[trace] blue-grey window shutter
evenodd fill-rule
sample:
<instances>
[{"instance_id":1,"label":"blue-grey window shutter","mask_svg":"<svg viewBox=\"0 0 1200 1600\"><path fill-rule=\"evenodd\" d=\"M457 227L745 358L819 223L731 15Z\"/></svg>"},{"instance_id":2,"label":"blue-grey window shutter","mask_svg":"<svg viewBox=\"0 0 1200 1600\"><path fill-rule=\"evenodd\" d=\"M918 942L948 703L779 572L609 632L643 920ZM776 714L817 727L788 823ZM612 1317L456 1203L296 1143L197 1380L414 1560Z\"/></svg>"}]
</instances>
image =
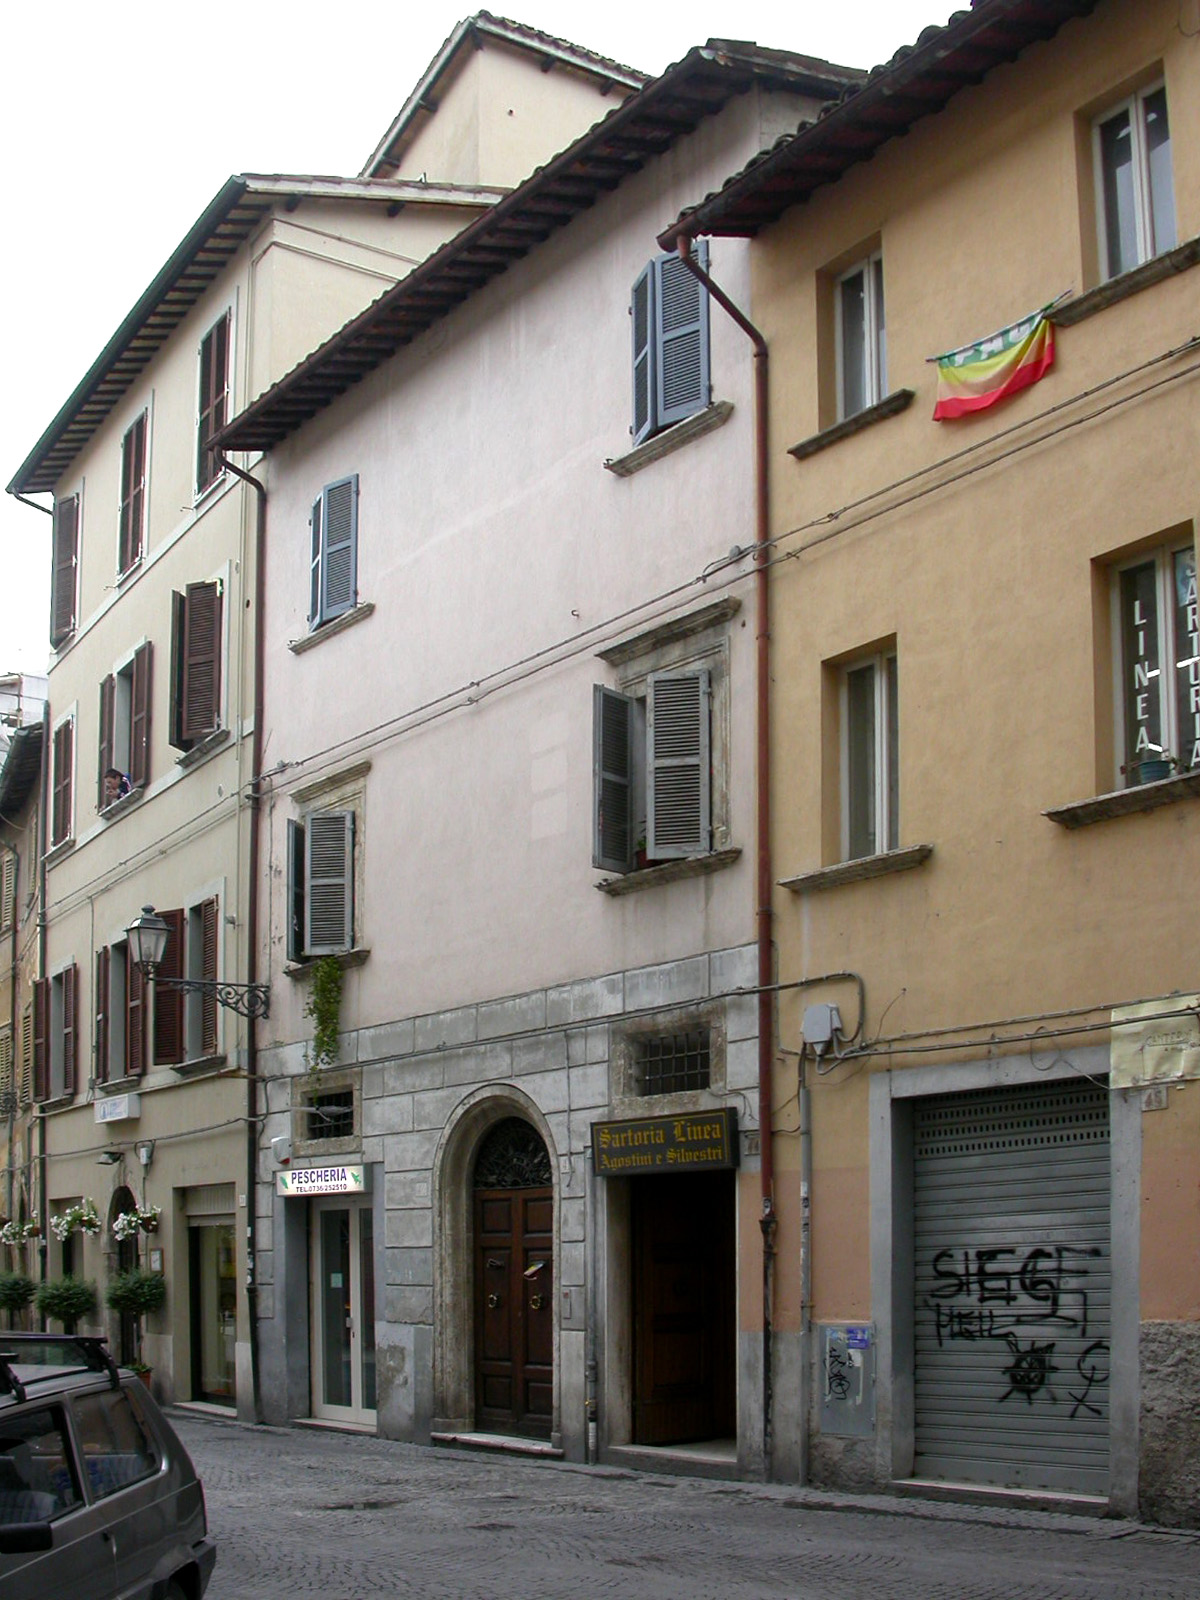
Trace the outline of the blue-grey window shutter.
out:
<instances>
[{"instance_id":1,"label":"blue-grey window shutter","mask_svg":"<svg viewBox=\"0 0 1200 1600\"><path fill-rule=\"evenodd\" d=\"M323 495L313 503L310 522L311 536L309 624L314 627L322 620L321 612L322 518Z\"/></svg>"},{"instance_id":2,"label":"blue-grey window shutter","mask_svg":"<svg viewBox=\"0 0 1200 1600\"><path fill-rule=\"evenodd\" d=\"M325 486L322 496L322 587L320 621L328 621L353 609L356 599L356 552L358 477L354 475Z\"/></svg>"},{"instance_id":3,"label":"blue-grey window shutter","mask_svg":"<svg viewBox=\"0 0 1200 1600\"><path fill-rule=\"evenodd\" d=\"M289 961L300 961L304 954L305 926L305 876L306 872L305 831L303 824L289 819L287 826L287 926L286 953Z\"/></svg>"},{"instance_id":4,"label":"blue-grey window shutter","mask_svg":"<svg viewBox=\"0 0 1200 1600\"><path fill-rule=\"evenodd\" d=\"M655 360L657 368L657 427L665 427L704 408L710 399L708 294L677 255L664 255L655 259ZM697 257L699 264L707 269L708 251L703 240Z\"/></svg>"},{"instance_id":5,"label":"blue-grey window shutter","mask_svg":"<svg viewBox=\"0 0 1200 1600\"><path fill-rule=\"evenodd\" d=\"M629 697L597 684L593 692L593 789L593 866L623 874L633 866L632 812L632 736L634 703Z\"/></svg>"},{"instance_id":6,"label":"blue-grey window shutter","mask_svg":"<svg viewBox=\"0 0 1200 1600\"><path fill-rule=\"evenodd\" d=\"M649 680L647 698L647 854L652 859L682 858L706 853L711 849L710 828L711 775L710 770L710 683L708 671L654 674Z\"/></svg>"},{"instance_id":7,"label":"blue-grey window shutter","mask_svg":"<svg viewBox=\"0 0 1200 1600\"><path fill-rule=\"evenodd\" d=\"M656 414L654 361L654 265L653 261L640 274L633 287L631 310L633 371L633 440L636 445L657 427Z\"/></svg>"},{"instance_id":8,"label":"blue-grey window shutter","mask_svg":"<svg viewBox=\"0 0 1200 1600\"><path fill-rule=\"evenodd\" d=\"M350 811L321 811L308 814L305 825L306 871L305 876L305 954L310 957L343 952L353 947L353 836L354 814Z\"/></svg>"}]
</instances>

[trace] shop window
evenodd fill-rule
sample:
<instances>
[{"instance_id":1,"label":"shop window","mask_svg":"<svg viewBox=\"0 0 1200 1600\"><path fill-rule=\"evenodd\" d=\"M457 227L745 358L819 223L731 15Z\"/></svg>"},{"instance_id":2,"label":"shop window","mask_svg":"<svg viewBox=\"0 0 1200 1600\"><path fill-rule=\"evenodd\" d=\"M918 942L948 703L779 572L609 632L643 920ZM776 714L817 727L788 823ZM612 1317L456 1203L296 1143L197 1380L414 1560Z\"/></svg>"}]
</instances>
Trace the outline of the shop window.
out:
<instances>
[{"instance_id":1,"label":"shop window","mask_svg":"<svg viewBox=\"0 0 1200 1600\"><path fill-rule=\"evenodd\" d=\"M1167 545L1115 570L1113 584L1117 648L1117 716L1123 754L1121 770L1127 785L1140 784L1200 766L1200 630L1197 619L1196 551L1193 541Z\"/></svg>"},{"instance_id":2,"label":"shop window","mask_svg":"<svg viewBox=\"0 0 1200 1600\"><path fill-rule=\"evenodd\" d=\"M1171 143L1165 88L1161 82L1107 109L1092 125L1102 276L1111 278L1173 248L1176 242Z\"/></svg>"},{"instance_id":3,"label":"shop window","mask_svg":"<svg viewBox=\"0 0 1200 1600\"><path fill-rule=\"evenodd\" d=\"M843 669L841 680L843 858L857 859L897 848L899 840L898 739L898 664L894 650L854 662Z\"/></svg>"}]
</instances>

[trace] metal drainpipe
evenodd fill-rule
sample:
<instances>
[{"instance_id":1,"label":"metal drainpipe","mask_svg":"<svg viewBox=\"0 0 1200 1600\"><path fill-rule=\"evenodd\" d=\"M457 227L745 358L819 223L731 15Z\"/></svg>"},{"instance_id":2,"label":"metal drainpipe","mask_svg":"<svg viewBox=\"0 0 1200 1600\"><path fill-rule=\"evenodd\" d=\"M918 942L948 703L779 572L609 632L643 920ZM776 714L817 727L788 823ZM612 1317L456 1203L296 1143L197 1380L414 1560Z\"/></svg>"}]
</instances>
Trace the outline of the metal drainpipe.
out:
<instances>
[{"instance_id":1,"label":"metal drainpipe","mask_svg":"<svg viewBox=\"0 0 1200 1600\"><path fill-rule=\"evenodd\" d=\"M18 1032L18 1010L17 999L19 952L19 875L20 857L16 847L6 842L2 847L10 853L13 861L12 944L10 967L10 1012L9 1033L11 1045L10 1096L6 1106L7 1134L6 1201L5 1205L6 1215L11 1219L14 1214L15 1180L14 1162L15 1152L15 1125L17 1110L18 1059L17 1054Z\"/></svg>"},{"instance_id":2,"label":"metal drainpipe","mask_svg":"<svg viewBox=\"0 0 1200 1600\"><path fill-rule=\"evenodd\" d=\"M774 1192L772 1125L774 1036L773 997L774 969L772 944L773 892L770 843L769 645L769 558L768 348L764 337L692 256L690 238L681 234L675 244L681 261L752 342L754 349L755 425L756 620L757 644L756 719L757 767L756 777L759 1106L761 1197L760 1226L763 1240L762 1439L764 1477L771 1479L773 1448L773 1383L772 1360L774 1267L777 1225Z\"/></svg>"},{"instance_id":3,"label":"metal drainpipe","mask_svg":"<svg viewBox=\"0 0 1200 1600\"><path fill-rule=\"evenodd\" d=\"M38 933L38 978L46 978L48 936L46 908L47 883L46 848L49 832L50 703L48 698L43 704L42 719L42 743L38 829L38 892L37 911ZM37 1116L40 1149L39 1162L39 1254L41 1278L44 1282L47 1276L49 1219L47 1185L48 1171L46 1121L44 1110L39 1109Z\"/></svg>"},{"instance_id":4,"label":"metal drainpipe","mask_svg":"<svg viewBox=\"0 0 1200 1600\"><path fill-rule=\"evenodd\" d=\"M212 450L213 460L249 485L256 493L255 605L252 767L250 794L251 819L248 858L247 941L247 983L254 984L257 977L259 890L259 847L263 727L265 633L264 627L267 494L264 484L228 459L219 449ZM247 1106L246 1121L247 1243L247 1298L251 1368L253 1421L260 1425L263 1420L259 1341L258 1337L256 1259L257 1229L256 1225L258 1146L258 1061L257 1018L247 1018Z\"/></svg>"}]
</instances>

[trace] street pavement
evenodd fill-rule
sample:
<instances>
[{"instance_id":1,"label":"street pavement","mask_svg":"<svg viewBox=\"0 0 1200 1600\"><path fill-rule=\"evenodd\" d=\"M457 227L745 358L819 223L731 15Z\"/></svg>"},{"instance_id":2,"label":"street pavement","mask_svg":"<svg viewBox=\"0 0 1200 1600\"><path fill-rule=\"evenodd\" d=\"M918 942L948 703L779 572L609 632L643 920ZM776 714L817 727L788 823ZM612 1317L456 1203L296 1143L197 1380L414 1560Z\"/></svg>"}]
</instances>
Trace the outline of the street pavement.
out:
<instances>
[{"instance_id":1,"label":"street pavement","mask_svg":"<svg viewBox=\"0 0 1200 1600\"><path fill-rule=\"evenodd\" d=\"M847 1497L780 1486L681 1478L404 1444L323 1430L262 1428L176 1411L172 1417L202 1476L218 1558L207 1600L360 1600L373 1596L447 1600L586 1600L609 1596L643 1600L984 1600L1200 1600L1200 1535L1115 1520L874 1496Z\"/></svg>"}]
</instances>

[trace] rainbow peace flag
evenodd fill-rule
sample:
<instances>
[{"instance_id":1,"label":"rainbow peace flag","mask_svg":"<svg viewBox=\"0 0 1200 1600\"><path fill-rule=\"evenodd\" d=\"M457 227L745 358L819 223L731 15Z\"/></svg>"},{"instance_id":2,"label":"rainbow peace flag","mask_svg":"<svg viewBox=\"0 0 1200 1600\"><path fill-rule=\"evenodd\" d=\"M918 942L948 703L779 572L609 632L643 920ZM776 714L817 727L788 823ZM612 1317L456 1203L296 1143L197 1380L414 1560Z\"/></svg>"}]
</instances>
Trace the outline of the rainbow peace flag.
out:
<instances>
[{"instance_id":1,"label":"rainbow peace flag","mask_svg":"<svg viewBox=\"0 0 1200 1600\"><path fill-rule=\"evenodd\" d=\"M938 393L933 420L949 420L983 410L1037 382L1054 362L1055 345L1053 324L1046 318L1047 307L1026 320L1013 324L983 340L935 358L938 368Z\"/></svg>"}]
</instances>

